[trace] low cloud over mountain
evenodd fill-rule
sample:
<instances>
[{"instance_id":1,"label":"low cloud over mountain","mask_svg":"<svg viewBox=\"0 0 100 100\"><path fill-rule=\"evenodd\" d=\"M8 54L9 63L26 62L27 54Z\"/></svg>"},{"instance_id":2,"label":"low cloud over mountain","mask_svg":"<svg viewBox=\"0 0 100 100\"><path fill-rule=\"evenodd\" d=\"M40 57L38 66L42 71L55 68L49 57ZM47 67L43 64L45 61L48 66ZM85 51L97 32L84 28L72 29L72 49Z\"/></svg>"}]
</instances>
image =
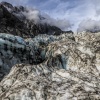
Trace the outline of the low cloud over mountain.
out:
<instances>
[{"instance_id":1,"label":"low cloud over mountain","mask_svg":"<svg viewBox=\"0 0 100 100\"><path fill-rule=\"evenodd\" d=\"M100 5L100 0L48 0L50 1L44 0L23 0L25 1L21 0L5 0L6 1L11 3L15 5L23 5L28 7L35 8L39 9L41 11L35 10L37 11L32 11L31 13L31 11L27 14L29 15L28 18L33 19L35 19L36 22L41 22L38 19L38 18L37 14L38 15L41 13L45 18L46 16L46 19L41 21L43 22L47 22L47 23L55 25L60 28L64 30L72 29L73 31L77 31L77 29L80 30L78 29L83 29L83 30L87 29L88 30L92 29L93 31L94 27L93 26L89 26L88 28L88 25L84 26L85 27L84 29L82 23L85 21L87 23L88 23L88 19L92 20L90 21L96 21L94 22L98 24L98 20L100 20L100 8L99 3ZM97 24L98 28L100 27ZM4 1L4 0L0 0L0 1ZM82 28L79 27L81 27L82 25ZM95 29L98 30L100 29Z\"/></svg>"}]
</instances>

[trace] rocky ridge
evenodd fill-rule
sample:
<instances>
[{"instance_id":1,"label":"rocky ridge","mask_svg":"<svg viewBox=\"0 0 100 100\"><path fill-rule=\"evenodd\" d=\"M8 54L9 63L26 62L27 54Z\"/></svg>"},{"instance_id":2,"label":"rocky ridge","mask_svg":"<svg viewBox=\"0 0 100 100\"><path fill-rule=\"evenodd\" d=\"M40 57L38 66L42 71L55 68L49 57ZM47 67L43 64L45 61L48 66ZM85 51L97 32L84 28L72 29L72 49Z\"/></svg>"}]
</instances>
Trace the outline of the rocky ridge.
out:
<instances>
[{"instance_id":1,"label":"rocky ridge","mask_svg":"<svg viewBox=\"0 0 100 100\"><path fill-rule=\"evenodd\" d=\"M46 34L50 35L50 34L55 35L59 35L64 32L59 28L53 25L51 25L45 22L46 23L42 23L40 22L44 19L46 19L41 16L42 15L37 16L39 17L39 22L37 23L34 22L34 20L29 20L31 19L27 18L28 15L27 14L29 13L30 9L27 8L22 6L14 6L9 3L5 2L1 2L0 5L0 33L8 33L10 34L19 36L25 38L32 38L37 35L40 34ZM69 30L68 33L70 32ZM72 30L71 32L73 33Z\"/></svg>"},{"instance_id":2,"label":"rocky ridge","mask_svg":"<svg viewBox=\"0 0 100 100\"><path fill-rule=\"evenodd\" d=\"M39 35L33 38L25 39L11 35L6 35L1 34L0 39L0 47L4 48L0 49L1 55L1 61L3 61L1 64L1 70L3 74L1 77L2 81L0 83L0 96L1 100L99 100L100 98L100 45L100 33L96 33L82 32L83 33L75 34L75 35L71 33L69 34L62 34L58 36L49 35L43 34L44 35ZM13 63L11 63L12 59L12 58L7 59L6 56L7 54L3 53L4 51L8 54L10 58L11 52L13 57ZM14 48L15 49L10 49L10 48ZM16 51L17 53L13 52ZM6 43L6 48L5 46ZM6 66L3 65L5 64ZM6 70L3 69L5 68Z\"/></svg>"}]
</instances>

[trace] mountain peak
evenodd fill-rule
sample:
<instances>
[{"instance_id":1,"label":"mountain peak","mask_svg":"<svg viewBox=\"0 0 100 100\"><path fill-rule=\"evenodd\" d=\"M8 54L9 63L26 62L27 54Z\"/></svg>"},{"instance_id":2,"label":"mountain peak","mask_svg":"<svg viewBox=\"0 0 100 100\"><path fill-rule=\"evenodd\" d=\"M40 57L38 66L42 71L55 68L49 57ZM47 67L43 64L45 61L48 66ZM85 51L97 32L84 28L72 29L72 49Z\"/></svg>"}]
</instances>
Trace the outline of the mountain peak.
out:
<instances>
[{"instance_id":1,"label":"mountain peak","mask_svg":"<svg viewBox=\"0 0 100 100\"><path fill-rule=\"evenodd\" d=\"M2 5L9 8L13 8L13 5L7 2L4 1L0 3L2 4Z\"/></svg>"}]
</instances>

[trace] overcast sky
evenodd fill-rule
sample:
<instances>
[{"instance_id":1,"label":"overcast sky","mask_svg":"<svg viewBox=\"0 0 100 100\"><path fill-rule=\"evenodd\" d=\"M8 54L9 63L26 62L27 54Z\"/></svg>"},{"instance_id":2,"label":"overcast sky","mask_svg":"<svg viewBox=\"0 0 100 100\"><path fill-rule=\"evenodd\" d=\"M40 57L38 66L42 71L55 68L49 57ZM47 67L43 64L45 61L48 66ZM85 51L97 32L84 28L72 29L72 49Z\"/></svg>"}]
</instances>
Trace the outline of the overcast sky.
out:
<instances>
[{"instance_id":1,"label":"overcast sky","mask_svg":"<svg viewBox=\"0 0 100 100\"><path fill-rule=\"evenodd\" d=\"M59 19L63 19L67 20L71 23L73 30L76 30L79 26L80 22L81 24L83 20L88 20L90 19L94 21L96 20L96 22L100 20L100 0L0 0L1 1L6 1L11 3L15 5L23 5L31 7L36 8L45 13L46 13L52 17L56 19L58 18Z\"/></svg>"}]
</instances>

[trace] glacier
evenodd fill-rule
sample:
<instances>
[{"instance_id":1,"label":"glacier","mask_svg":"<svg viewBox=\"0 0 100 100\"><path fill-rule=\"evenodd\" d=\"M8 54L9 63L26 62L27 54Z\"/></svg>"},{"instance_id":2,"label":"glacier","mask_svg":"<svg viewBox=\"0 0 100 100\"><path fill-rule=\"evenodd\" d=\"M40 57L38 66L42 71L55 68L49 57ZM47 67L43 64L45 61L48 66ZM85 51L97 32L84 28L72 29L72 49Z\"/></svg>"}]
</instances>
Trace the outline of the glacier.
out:
<instances>
[{"instance_id":1,"label":"glacier","mask_svg":"<svg viewBox=\"0 0 100 100\"><path fill-rule=\"evenodd\" d=\"M0 87L0 99L3 100L99 100L100 98L100 44L100 33L96 33L82 32L83 33L75 34L71 35L71 36L65 33L58 36L48 35L45 34L36 36L33 38L22 39L22 38L11 35L8 38L6 33L1 34L0 37L0 47L4 46L4 48L0 49L0 80L1 78ZM11 42L11 40L15 41L16 42ZM5 43L6 45L6 51L5 49Z\"/></svg>"}]
</instances>

